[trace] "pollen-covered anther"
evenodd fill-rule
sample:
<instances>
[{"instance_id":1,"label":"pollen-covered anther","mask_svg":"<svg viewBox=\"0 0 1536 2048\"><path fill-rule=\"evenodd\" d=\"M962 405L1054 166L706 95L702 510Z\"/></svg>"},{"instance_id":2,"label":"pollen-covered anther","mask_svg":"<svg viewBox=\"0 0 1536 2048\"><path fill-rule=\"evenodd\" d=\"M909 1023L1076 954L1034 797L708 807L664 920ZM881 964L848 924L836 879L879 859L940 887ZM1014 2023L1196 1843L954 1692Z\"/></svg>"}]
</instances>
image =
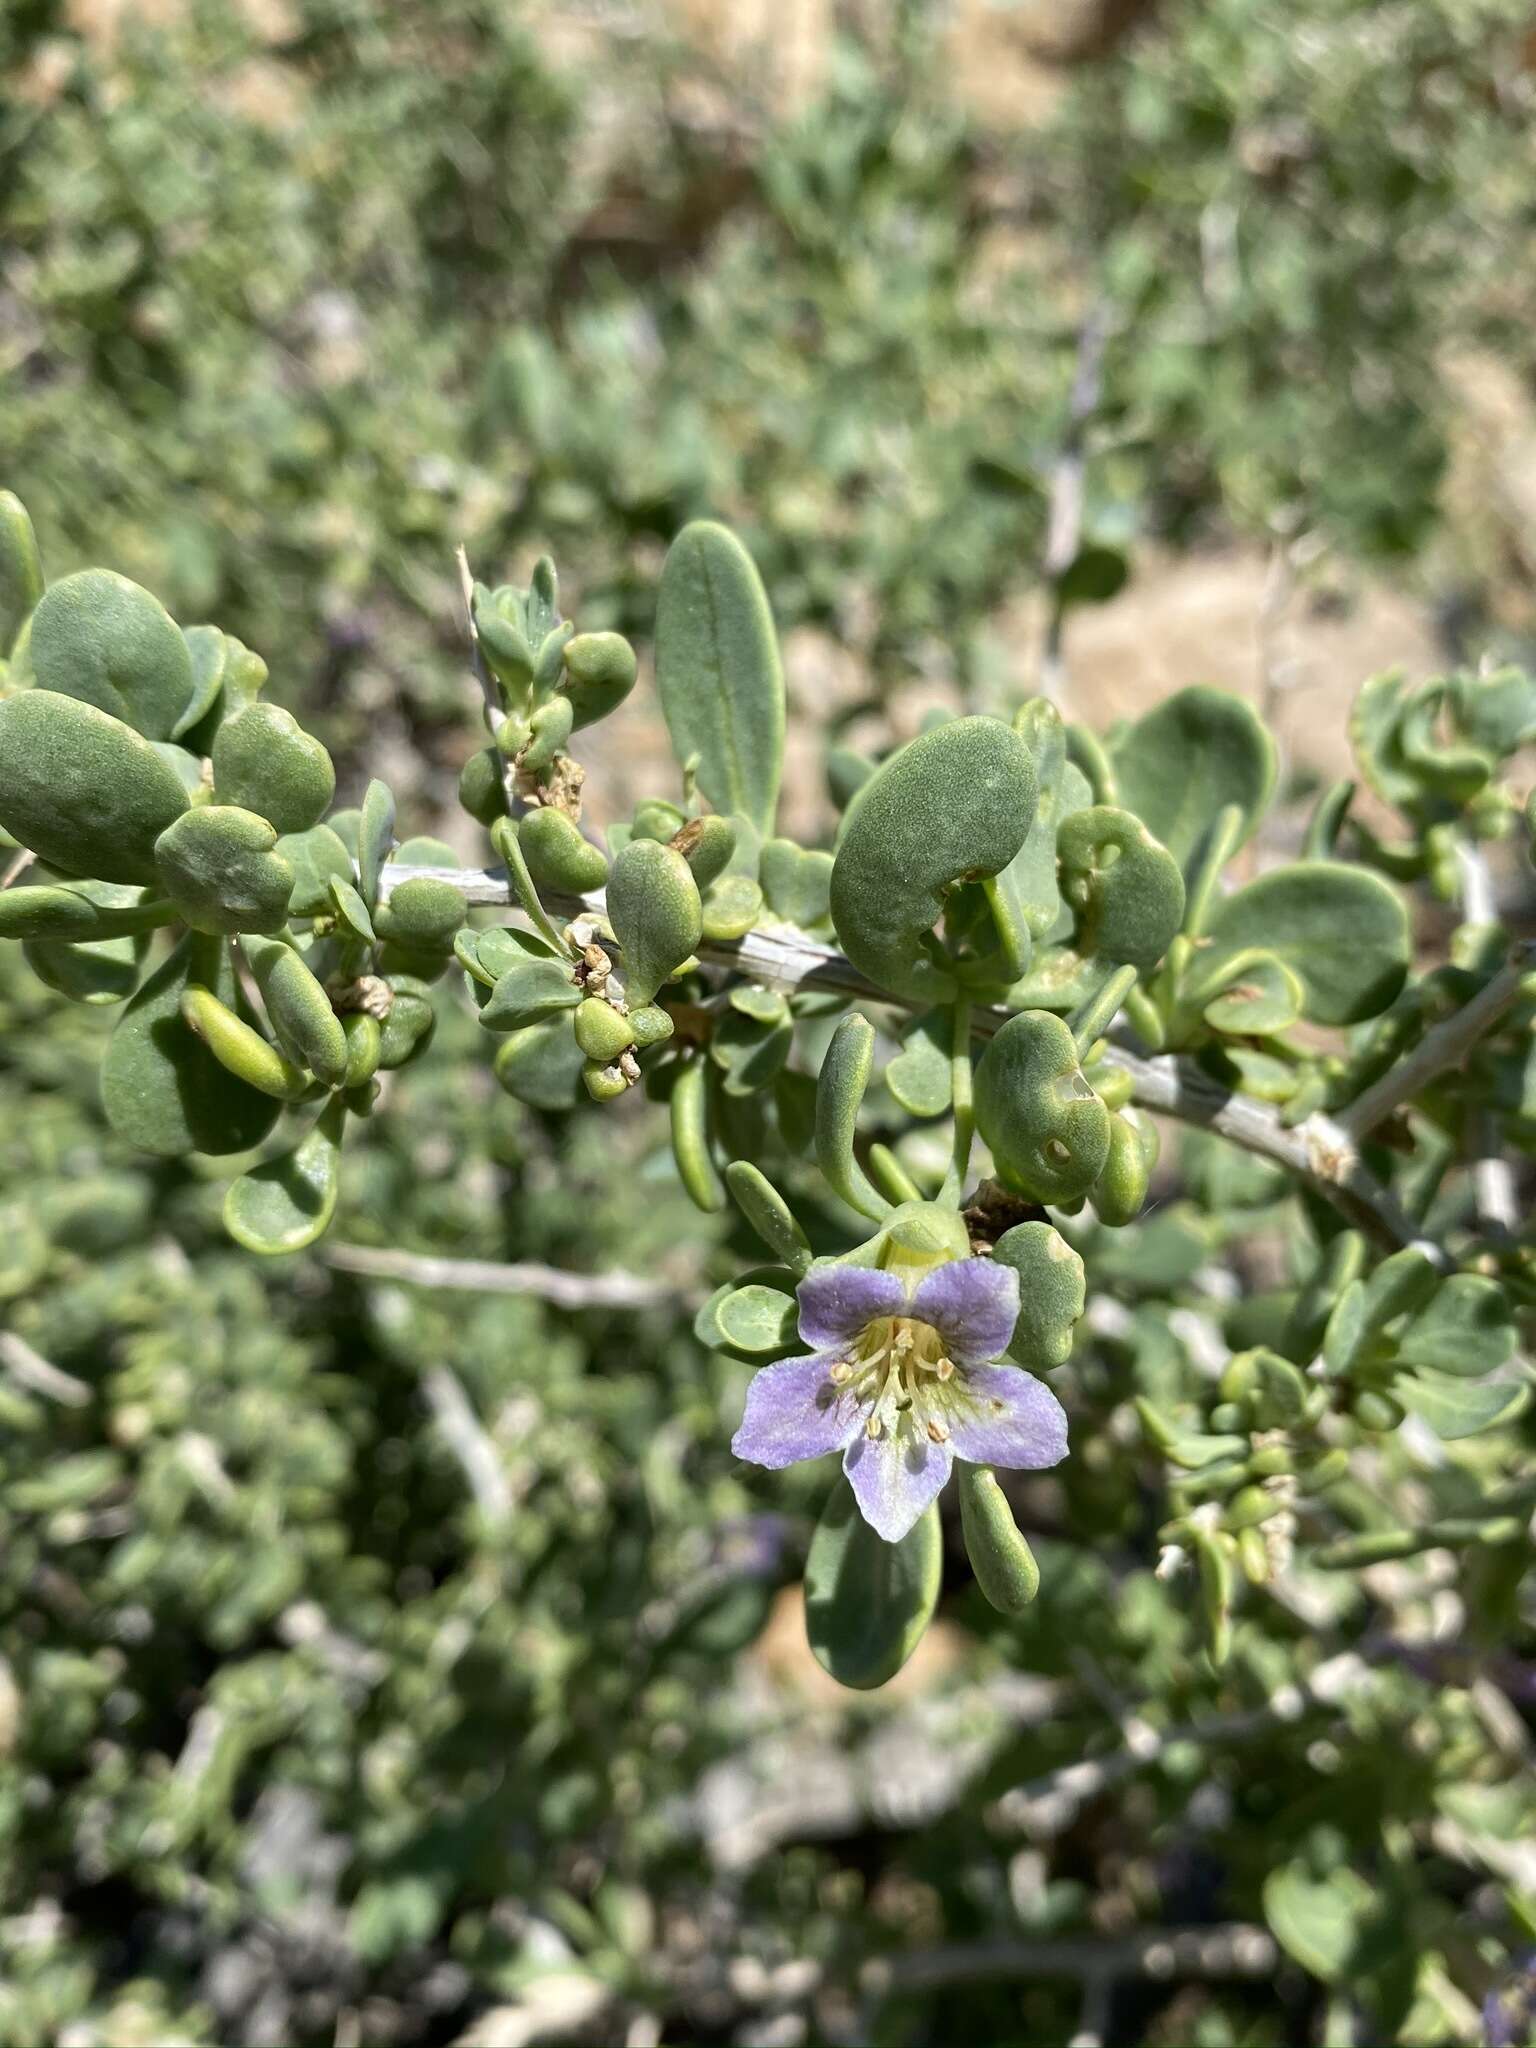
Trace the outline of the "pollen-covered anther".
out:
<instances>
[{"instance_id":1,"label":"pollen-covered anther","mask_svg":"<svg viewBox=\"0 0 1536 2048\"><path fill-rule=\"evenodd\" d=\"M854 1377L854 1367L847 1359L839 1359L832 1364L828 1372L828 1377L832 1384L840 1386L845 1385Z\"/></svg>"},{"instance_id":2,"label":"pollen-covered anther","mask_svg":"<svg viewBox=\"0 0 1536 2048\"><path fill-rule=\"evenodd\" d=\"M951 1433L947 1424L936 1418L928 1418L926 1422L926 1431L930 1440L936 1444L940 1444L948 1441Z\"/></svg>"}]
</instances>

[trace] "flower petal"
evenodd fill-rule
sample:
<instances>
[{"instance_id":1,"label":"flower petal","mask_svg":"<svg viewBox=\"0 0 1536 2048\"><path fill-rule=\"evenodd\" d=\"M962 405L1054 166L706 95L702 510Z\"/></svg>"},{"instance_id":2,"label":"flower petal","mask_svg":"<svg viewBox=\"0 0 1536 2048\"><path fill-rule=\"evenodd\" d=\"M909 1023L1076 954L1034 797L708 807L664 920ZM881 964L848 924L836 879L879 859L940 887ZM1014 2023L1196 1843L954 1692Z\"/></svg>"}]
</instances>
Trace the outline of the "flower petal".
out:
<instances>
[{"instance_id":1,"label":"flower petal","mask_svg":"<svg viewBox=\"0 0 1536 2048\"><path fill-rule=\"evenodd\" d=\"M864 1427L863 1413L846 1389L835 1387L828 1374L835 1357L821 1355L786 1359L761 1368L749 1384L742 1422L731 1442L736 1456L774 1470L844 1448L853 1432Z\"/></svg>"},{"instance_id":2,"label":"flower petal","mask_svg":"<svg viewBox=\"0 0 1536 2048\"><path fill-rule=\"evenodd\" d=\"M849 1445L844 1458L844 1470L851 1483L862 1516L881 1538L893 1544L906 1535L940 1492L952 1469L951 1446L933 1443L924 1436L905 1429L899 1436L886 1432L874 1440L862 1429Z\"/></svg>"},{"instance_id":3,"label":"flower petal","mask_svg":"<svg viewBox=\"0 0 1536 2048\"><path fill-rule=\"evenodd\" d=\"M900 1313L905 1300L905 1290L898 1276L885 1270L841 1264L813 1267L798 1284L799 1330L802 1340L819 1351L835 1352L852 1343L868 1322Z\"/></svg>"},{"instance_id":4,"label":"flower petal","mask_svg":"<svg viewBox=\"0 0 1536 2048\"><path fill-rule=\"evenodd\" d=\"M988 1365L957 1373L946 1392L942 1413L950 1428L953 1451L969 1462L1019 1469L1041 1469L1056 1465L1068 1454L1067 1418L1056 1396L1044 1383L1020 1368Z\"/></svg>"},{"instance_id":5,"label":"flower petal","mask_svg":"<svg viewBox=\"0 0 1536 2048\"><path fill-rule=\"evenodd\" d=\"M948 1353L957 1365L981 1364L1001 1356L1011 1340L1019 1311L1019 1275L1013 1267L982 1257L951 1260L935 1268L919 1283L908 1313L939 1330Z\"/></svg>"}]
</instances>

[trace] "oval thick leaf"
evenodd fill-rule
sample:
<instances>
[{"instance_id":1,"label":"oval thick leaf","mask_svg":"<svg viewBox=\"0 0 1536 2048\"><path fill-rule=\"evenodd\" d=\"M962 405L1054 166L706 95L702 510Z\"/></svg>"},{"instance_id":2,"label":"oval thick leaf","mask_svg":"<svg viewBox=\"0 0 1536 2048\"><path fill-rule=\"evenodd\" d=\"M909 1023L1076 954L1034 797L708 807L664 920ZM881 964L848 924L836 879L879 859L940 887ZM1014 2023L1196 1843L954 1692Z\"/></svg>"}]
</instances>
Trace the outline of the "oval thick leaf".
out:
<instances>
[{"instance_id":1,"label":"oval thick leaf","mask_svg":"<svg viewBox=\"0 0 1536 2048\"><path fill-rule=\"evenodd\" d=\"M906 1537L896 1544L886 1543L864 1522L847 1479L840 1475L811 1541L805 1575L807 1637L818 1662L839 1684L865 1691L885 1684L908 1660L933 1616L942 1579L942 1540L937 1506L930 1506Z\"/></svg>"},{"instance_id":2,"label":"oval thick leaf","mask_svg":"<svg viewBox=\"0 0 1536 2048\"><path fill-rule=\"evenodd\" d=\"M772 831L782 770L785 713L783 680L773 620L757 569L739 540L725 526L697 520L684 527L667 554L658 595L655 656L658 689L673 748L680 764L697 757L699 786L720 813L745 815L764 836Z\"/></svg>"},{"instance_id":3,"label":"oval thick leaf","mask_svg":"<svg viewBox=\"0 0 1536 2048\"><path fill-rule=\"evenodd\" d=\"M90 569L64 578L47 589L33 614L30 637L31 660L38 686L84 702L124 722L151 740L171 740L194 693L193 661L182 632L156 598L130 580L105 569Z\"/></svg>"},{"instance_id":4,"label":"oval thick leaf","mask_svg":"<svg viewBox=\"0 0 1536 2048\"><path fill-rule=\"evenodd\" d=\"M1218 977L1225 957L1257 947L1276 957L1295 974L1305 992L1306 1015L1314 1022L1342 1026L1378 1015L1394 1001L1405 981L1410 957L1409 924L1400 896L1386 880L1362 868L1313 860L1274 869L1220 902L1207 924L1208 949L1201 955L1201 982Z\"/></svg>"},{"instance_id":5,"label":"oval thick leaf","mask_svg":"<svg viewBox=\"0 0 1536 2048\"><path fill-rule=\"evenodd\" d=\"M217 804L238 806L266 818L280 834L304 833L317 824L333 799L336 777L330 755L319 741L304 731L290 713L275 705L258 702L221 724L213 743L214 799Z\"/></svg>"},{"instance_id":6,"label":"oval thick leaf","mask_svg":"<svg viewBox=\"0 0 1536 2048\"><path fill-rule=\"evenodd\" d=\"M153 851L157 838L188 806L180 778L147 740L119 719L77 699L48 690L28 690L0 702L0 826L61 873L123 883L151 883L158 880Z\"/></svg>"},{"instance_id":7,"label":"oval thick leaf","mask_svg":"<svg viewBox=\"0 0 1536 2048\"><path fill-rule=\"evenodd\" d=\"M1085 1194L1106 1166L1112 1131L1109 1112L1082 1074L1075 1039L1064 1019L1045 1011L1027 1011L1009 1019L991 1041L975 1071L976 1126L992 1152L1000 1178L1011 1188L1042 1202L1066 1202Z\"/></svg>"},{"instance_id":8,"label":"oval thick leaf","mask_svg":"<svg viewBox=\"0 0 1536 2048\"><path fill-rule=\"evenodd\" d=\"M919 736L887 760L859 792L848 814L832 870L830 908L840 943L854 964L882 987L919 1001L954 1001L956 981L926 955L921 942L944 910L944 892L957 881L995 876L1010 863L1024 842L1035 815L1037 787L1033 755L1021 736L998 719L978 715L947 722Z\"/></svg>"},{"instance_id":9,"label":"oval thick leaf","mask_svg":"<svg viewBox=\"0 0 1536 2048\"><path fill-rule=\"evenodd\" d=\"M296 1148L236 1178L227 1191L223 1208L224 1227L243 1248L264 1256L303 1250L325 1232L334 1213L339 1188L341 1139L346 1112L339 1098L331 1099L317 1123Z\"/></svg>"},{"instance_id":10,"label":"oval thick leaf","mask_svg":"<svg viewBox=\"0 0 1536 2048\"><path fill-rule=\"evenodd\" d=\"M1231 693L1202 684L1184 689L1163 701L1120 736L1112 752L1122 806L1136 813L1186 871L1212 821L1227 804L1237 804L1243 816L1238 846L1250 836L1269 801L1275 782L1277 761L1274 743L1252 707Z\"/></svg>"}]
</instances>

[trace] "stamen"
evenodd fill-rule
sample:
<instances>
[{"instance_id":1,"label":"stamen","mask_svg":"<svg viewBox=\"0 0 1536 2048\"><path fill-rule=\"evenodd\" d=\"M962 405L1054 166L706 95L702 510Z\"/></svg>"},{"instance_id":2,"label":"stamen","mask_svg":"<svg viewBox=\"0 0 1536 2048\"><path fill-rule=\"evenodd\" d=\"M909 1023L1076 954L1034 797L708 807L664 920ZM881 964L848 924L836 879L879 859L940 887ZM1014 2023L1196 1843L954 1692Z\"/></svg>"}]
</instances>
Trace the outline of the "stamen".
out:
<instances>
[{"instance_id":1,"label":"stamen","mask_svg":"<svg viewBox=\"0 0 1536 2048\"><path fill-rule=\"evenodd\" d=\"M877 1414L872 1413L868 1418L866 1424L866 1434L872 1440L878 1440L881 1434L882 1427L880 1419Z\"/></svg>"},{"instance_id":2,"label":"stamen","mask_svg":"<svg viewBox=\"0 0 1536 2048\"><path fill-rule=\"evenodd\" d=\"M949 1440L951 1432L947 1424L936 1418L928 1418L926 1425L927 1435L934 1444L941 1444Z\"/></svg>"},{"instance_id":3,"label":"stamen","mask_svg":"<svg viewBox=\"0 0 1536 2048\"><path fill-rule=\"evenodd\" d=\"M953 1361L947 1356L941 1356L935 1363L932 1369L941 1382L948 1381L953 1375L956 1369Z\"/></svg>"},{"instance_id":4,"label":"stamen","mask_svg":"<svg viewBox=\"0 0 1536 2048\"><path fill-rule=\"evenodd\" d=\"M854 1377L854 1368L850 1361L839 1358L829 1369L828 1377L833 1384L840 1386L847 1384Z\"/></svg>"}]
</instances>

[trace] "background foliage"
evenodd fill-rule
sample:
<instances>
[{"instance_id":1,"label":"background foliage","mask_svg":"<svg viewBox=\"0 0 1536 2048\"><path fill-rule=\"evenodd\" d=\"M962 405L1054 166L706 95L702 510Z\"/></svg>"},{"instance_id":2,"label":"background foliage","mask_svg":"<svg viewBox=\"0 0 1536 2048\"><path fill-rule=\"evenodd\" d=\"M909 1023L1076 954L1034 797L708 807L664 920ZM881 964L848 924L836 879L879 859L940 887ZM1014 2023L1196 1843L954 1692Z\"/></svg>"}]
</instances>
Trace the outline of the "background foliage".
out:
<instances>
[{"instance_id":1,"label":"background foliage","mask_svg":"<svg viewBox=\"0 0 1536 2048\"><path fill-rule=\"evenodd\" d=\"M1482 2039L1480 2008L1536 1936L1528 1757L1532 1638L1520 1543L1470 1557L1451 1587L1433 1562L1307 1577L1298 1607L1260 1606L1218 1677L1183 1588L1154 1580L1156 1511L1127 1396L1202 1403L1211 1344L1259 1342L1295 1233L1275 1176L1205 1140L1183 1141L1152 1219L1096 1251L1106 1308L1079 1343L1073 1460L1030 1494L1043 1593L1023 1623L993 1616L953 1561L944 1624L893 1694L851 1705L820 1687L777 1592L797 1577L821 1482L797 1472L767 1491L727 1453L744 1375L695 1344L684 1303L755 1255L689 1210L647 1117L537 1117L494 1091L470 1020L452 1020L368 1138L338 1231L349 1242L667 1276L679 1310L577 1310L360 1280L313 1256L263 1267L223 1239L219 1178L127 1154L95 1108L98 1018L60 1002L0 958L0 1295L13 1348L3 1355L0 2041L520 2040L584 2024L600 2039L1067 2039L1110 1980L1116 2040ZM1169 8L1154 29L1064 80L1027 129L983 122L949 83L943 13L917 6L838 46L810 103L780 115L722 81L684 39L601 34L572 61L545 20L492 4L85 10L30 0L0 21L0 476L30 503L53 574L100 559L262 649L288 702L359 772L385 745L430 830L473 723L450 595L455 541L489 569L548 546L582 593L581 620L647 634L659 545L691 515L728 516L754 549L782 624L817 623L855 655L871 702L912 673L988 690L1009 602L1035 585L1085 312L1100 305L1107 334L1076 598L1117 586L1143 543L1308 536L1342 565L1387 561L1478 649L1513 617L1503 542L1470 553L1445 515L1457 352L1481 348L1529 379L1530 97L1514 0ZM451 1444L455 1385L495 1443L503 1485L478 1496ZM1479 1449L1447 1473L1391 1472L1429 1516L1476 1498ZM1207 1931L1166 1968L1136 1945L1174 1927Z\"/></svg>"}]
</instances>

